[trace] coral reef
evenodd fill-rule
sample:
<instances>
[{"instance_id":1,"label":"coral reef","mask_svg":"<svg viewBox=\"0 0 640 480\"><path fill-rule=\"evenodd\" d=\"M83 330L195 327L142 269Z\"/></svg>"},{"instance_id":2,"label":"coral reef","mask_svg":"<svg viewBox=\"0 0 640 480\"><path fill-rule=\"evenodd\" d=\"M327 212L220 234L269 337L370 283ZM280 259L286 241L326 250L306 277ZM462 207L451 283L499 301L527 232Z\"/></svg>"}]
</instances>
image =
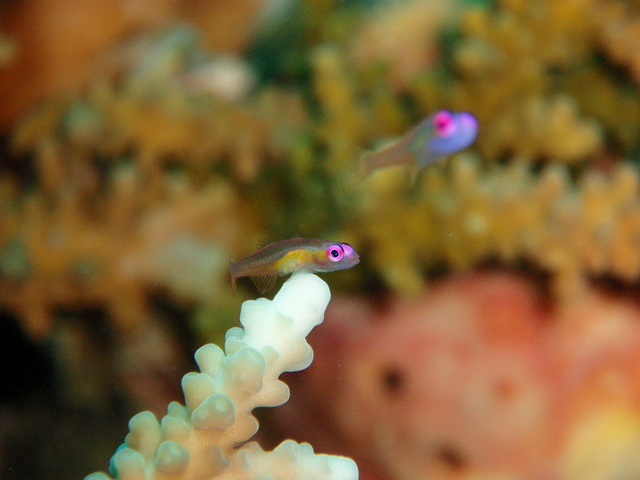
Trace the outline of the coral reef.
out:
<instances>
[{"instance_id":1,"label":"coral reef","mask_svg":"<svg viewBox=\"0 0 640 480\"><path fill-rule=\"evenodd\" d=\"M362 479L409 479L546 478L577 479L636 478L640 473L638 461L640 412L640 310L636 302L626 301L591 290L585 301L567 302L560 309L545 308L536 285L525 277L493 272L479 272L469 275L453 276L433 285L414 301L393 298L382 304L367 298L335 298L328 309L325 324L311 336L317 345L314 366L290 382L300 395L273 413L279 426L289 425L292 418L307 425L302 438L327 451L348 452L359 464Z\"/></svg>"},{"instance_id":2,"label":"coral reef","mask_svg":"<svg viewBox=\"0 0 640 480\"><path fill-rule=\"evenodd\" d=\"M214 344L202 346L195 355L201 373L188 373L182 380L186 406L174 402L168 406L168 413L159 424L151 412L143 412L133 417L129 424L130 431L123 445L112 458L111 471L116 478L131 479L156 478L231 478L326 479L344 480L358 478L358 471L354 462L346 458L314 454L310 444L298 444L291 440L284 442L272 452L265 452L254 442L235 447L253 436L258 429L258 422L250 413L255 407L280 405L288 400L290 390L277 378L285 371L296 371L307 368L312 361L313 352L305 339L311 329L322 322L325 308L331 298L328 286L315 275L302 273L291 276L271 302L264 298L243 303L240 319L243 328L235 327L227 332L224 351ZM106 474L97 473L85 477L91 480L110 479Z\"/></svg>"},{"instance_id":3,"label":"coral reef","mask_svg":"<svg viewBox=\"0 0 640 480\"><path fill-rule=\"evenodd\" d=\"M0 30L12 39L9 45L2 37L0 60L9 58L13 60L0 75L0 98L3 108L0 112L0 130L5 131L18 116L42 99L77 90L100 69L103 56L117 44L134 35L168 27L184 22L197 25L202 33L203 41L207 48L219 51L237 52L246 47L258 24L256 14L264 5L264 0L241 0L229 5L225 2L194 1L187 4L173 0L145 0L133 2L115 3L102 0L90 0L80 5L68 0L46 4L31 0L27 0L17 3L0 5ZM265 23L266 12L262 18Z\"/></svg>"},{"instance_id":4,"label":"coral reef","mask_svg":"<svg viewBox=\"0 0 640 480\"><path fill-rule=\"evenodd\" d=\"M200 152L186 152L191 168L200 171L208 167L200 163L213 154L206 145L215 145L218 156L228 151L240 156L231 159L243 178L253 175L259 154L252 150L251 134L243 135L240 130L255 127L250 117L242 116L222 122L180 111L187 106L188 99L167 92L159 97L168 101L149 105L148 93L157 87L185 93L185 87L174 87L170 75L178 75L175 64L193 45L192 31L179 28L155 39L143 51L155 59L148 67L137 63L124 88L117 88L115 80L90 96L92 100L51 104L26 119L13 135L16 151L31 151L38 178L36 191L27 194L9 177L3 178L2 244L0 294L2 304L21 315L27 330L36 337L48 333L53 309L73 305L106 306L118 328L130 329L147 318L146 290L153 286L168 287L177 297L204 300L227 285L220 278L235 247L243 245L242 234L247 231L255 216L243 206L236 188L219 175L208 175L205 185L166 167L168 157L182 151L186 142ZM229 129L234 129L243 148L225 144L220 138L230 138ZM206 132L213 137L197 139L198 132ZM186 118L182 129L176 119ZM135 137L136 150L129 151ZM102 165L95 157L107 159ZM61 123L63 135L57 133ZM134 162L125 158L133 154Z\"/></svg>"},{"instance_id":5,"label":"coral reef","mask_svg":"<svg viewBox=\"0 0 640 480\"><path fill-rule=\"evenodd\" d=\"M91 406L105 414L110 402L157 411L176 395L168 388L172 377L184 373L191 346L211 341L226 330L247 290L231 297L227 260L251 254L260 240L278 241L296 235L349 242L363 255L361 268L334 274L327 282L345 292L393 294L405 301L421 296L435 274L470 272L487 263L527 270L552 282L544 300L566 313L546 316L531 312L529 296L506 281L498 284L522 302L512 308L555 325L530 334L525 320L494 311L482 322L504 319L492 332L505 336L500 341L429 334L431 348L446 359L455 345L477 343L453 386L438 381L438 392L416 389L435 410L421 412L433 422L433 437L414 426L393 437L388 423L369 433L400 459L395 466L384 454L366 475L402 477L428 468L462 471L467 463L485 471L509 471L550 458L547 443L562 445L561 477L580 477L588 467L593 437L612 439L603 450L602 471L626 474L623 460L637 434L637 410L625 366L633 364L633 329L609 332L611 344L591 358L601 328L581 327L576 300L614 318L615 304L594 292L592 282L613 283L635 294L640 273L637 157L640 152L640 91L638 87L637 4L620 0L515 0L446 2L441 0L264 2L142 1L113 4L96 0L72 8L71 3L6 2L0 6L0 129L0 313L14 317L28 335L52 353L60 370L54 377L61 390L50 408ZM470 111L480 119L479 139L468 151L422 172L413 185L402 168L380 171L352 190L347 181L361 153L400 135L439 108ZM485 425L453 408L470 392L482 392L503 363L513 369L503 372L524 395L509 404L510 389L473 397L469 410L483 404L496 420ZM553 430L549 418L566 408L547 395L550 385L562 385L577 415ZM458 306L469 293L466 286L438 304L452 324L471 329ZM379 352L370 350L368 358L349 357L341 368L361 374L364 384ZM401 345L411 334L365 324L392 345ZM348 440L367 459L365 435ZM401 451L404 447L425 463L419 467ZM0 467L9 465L2 450L4 436L0 431ZM398 388L394 371L386 377L388 389ZM574 388L563 375L583 375ZM358 389L366 387L350 374L344 377ZM464 462L451 444L464 446ZM557 363L540 361L537 355L549 355ZM364 316L387 318L368 309ZM505 441L513 447L502 457ZM585 350L571 350L574 340Z\"/></svg>"},{"instance_id":6,"label":"coral reef","mask_svg":"<svg viewBox=\"0 0 640 480\"><path fill-rule=\"evenodd\" d=\"M5 35L0 33L0 68L5 68L15 58L17 49L15 41Z\"/></svg>"},{"instance_id":7,"label":"coral reef","mask_svg":"<svg viewBox=\"0 0 640 480\"><path fill-rule=\"evenodd\" d=\"M628 67L635 81L640 83L640 56L634 47L640 39L638 27L640 23L638 15L637 6L631 5L625 2L602 2L597 12L600 21L596 22L599 42L612 60Z\"/></svg>"},{"instance_id":8,"label":"coral reef","mask_svg":"<svg viewBox=\"0 0 640 480\"><path fill-rule=\"evenodd\" d=\"M226 272L230 246L239 241L241 220L234 224L227 220L227 214L243 210L237 206L232 189L223 183L203 189L185 185L162 192L163 200L146 207L140 195L142 179L137 167L133 167L121 172L108 187L109 194L100 196L107 204L86 204L84 192L60 191L51 198L37 193L29 197L5 199L3 216L4 242L0 262L3 278L0 288L0 298L3 305L20 314L26 329L35 337L42 337L51 328L51 314L57 307L84 306L104 306L110 312L114 327L132 332L148 318L146 290L159 284L170 286L176 294L194 298L227 289L226 282L221 283L212 272ZM171 266L180 264L180 274ZM62 159L53 152L51 160ZM5 192L12 188L5 183ZM245 215L244 222L252 215ZM95 191L97 185L89 185Z\"/></svg>"},{"instance_id":9,"label":"coral reef","mask_svg":"<svg viewBox=\"0 0 640 480\"><path fill-rule=\"evenodd\" d=\"M592 224L584 205L570 206L572 196L584 197L595 173L584 160L600 157L608 134L626 152L638 147L633 133L640 127L637 91L615 83L615 76L595 59L602 27L596 15L607 3L594 1L562 6L542 0L528 4L504 1L492 7L465 7L417 1L378 6L372 15L320 2L302 6L299 29L307 28L316 36L301 37L297 69L302 86L283 87L281 70L268 73L281 83L260 83L259 64L250 58L214 56L204 51L196 30L183 26L146 35L114 51L103 63L101 74L74 97L46 103L19 123L12 136L15 151L33 155L39 186L34 205L46 201L49 210L61 209L59 195L79 215L75 229L93 234L84 243L118 245L110 236L96 230L93 223L108 223L113 216L137 229L160 203L185 205L208 204L219 226L204 236L195 231L202 221L176 226L167 242L150 243L133 235L113 253L74 245L62 248L66 261L48 262L49 278L84 278L88 269L99 292L89 298L113 312L117 324L126 325L144 318L144 297L139 286L160 285L181 298L202 300L204 291L217 291L225 272L223 259L247 254L261 237L279 239L301 226L308 237L343 231L352 243L370 243L375 255L376 274L391 288L408 293L418 291L423 282L422 269L439 262L457 270L497 257L506 264L524 260L553 275L561 296L574 294L589 275L611 274L626 281L636 279L632 226L620 227L627 233L608 231L615 227ZM543 192L557 168L518 183L520 192L491 194L491 200L465 200L463 189L442 192L451 184L438 178L424 181L417 199L403 191L392 201L379 187L367 185L351 195L344 192L344 175L350 172L363 148L372 148L387 136L401 134L421 117L445 106L473 111L481 121L477 147L483 163L508 156L514 168L477 168L471 188L492 189L495 182L507 186L522 159L533 163L558 161L577 165L577 194L571 180L561 180L563 193L540 201L536 214L523 207L511 210L514 194L522 203ZM53 259L54 253L10 218L2 239L7 274L0 280L0 297L31 305L29 313L9 300L2 302L22 316L33 335L45 334L51 323L47 310L75 301L42 286L40 252ZM182 258L182 253L204 268L189 275L173 275L158 262ZM8 184L4 189L9 204L16 205L12 218L31 217L22 189ZM461 38L451 45L435 43L444 24L460 30ZM397 43L371 49L370 36L381 40L395 30L403 32ZM506 211L519 212L514 223L504 226L496 220ZM394 242L385 231L407 231L409 242ZM574 223L595 232L594 242L580 238ZM625 211L629 199L600 207L605 211ZM70 237L42 224L40 237ZM119 201L115 191L128 189L141 199ZM586 19L578 29L561 20L570 14ZM440 203L466 205L475 211L458 213ZM173 191L191 190L194 197L172 198ZM88 198L97 204L96 212L83 213ZM128 294L132 312L128 321L124 299ZM65 209L49 216L74 218ZM557 239L567 235L577 237L557 246ZM592 94L584 94L592 80L597 86ZM261 201L266 194L275 200L270 206ZM617 196L595 196L605 203ZM416 223L418 214L427 216L422 225ZM105 262L118 267L112 276ZM213 207L214 197L227 200ZM631 212L621 221L633 223ZM25 278L17 289L15 276ZM328 26L319 31L318 18Z\"/></svg>"},{"instance_id":10,"label":"coral reef","mask_svg":"<svg viewBox=\"0 0 640 480\"><path fill-rule=\"evenodd\" d=\"M497 8L470 9L462 22L463 39L453 55L462 77L452 92L453 101L465 104L470 111L476 112L481 124L486 126L478 144L484 156L491 159L507 154L511 154L548 158L572 163L585 159L602 148L602 131L596 121L578 118L578 110L570 98L558 95L552 88L553 76L550 71L569 71L587 64L594 46L593 39L595 35L593 9L598 2L558 2L539 0L532 2L500 2Z\"/></svg>"},{"instance_id":11,"label":"coral reef","mask_svg":"<svg viewBox=\"0 0 640 480\"><path fill-rule=\"evenodd\" d=\"M525 260L552 274L555 292L563 298L570 298L584 291L588 278L606 275L633 282L640 273L640 258L638 240L640 233L640 200L638 189L640 178L636 167L629 163L619 163L608 174L591 170L582 177L578 186L572 185L569 171L561 165L548 166L538 175L532 174L529 162L523 160L483 173L475 156L461 153L453 159L449 170L434 168L424 173L420 190L408 199L408 184L400 171L379 172L364 188L355 217L348 230L371 246L371 258L390 286L405 294L419 291L422 285L422 270L442 263L453 269L469 269L487 259L496 259L505 264Z\"/></svg>"},{"instance_id":12,"label":"coral reef","mask_svg":"<svg viewBox=\"0 0 640 480\"><path fill-rule=\"evenodd\" d=\"M385 71L385 77L393 88L400 88L412 81L414 77L434 66L439 55L436 37L442 26L457 17L458 3L439 0L412 0L403 2L391 2L377 6L378 8L372 12L371 17L356 34L349 47L349 55L354 61L357 68L370 69L373 65Z\"/></svg>"}]
</instances>

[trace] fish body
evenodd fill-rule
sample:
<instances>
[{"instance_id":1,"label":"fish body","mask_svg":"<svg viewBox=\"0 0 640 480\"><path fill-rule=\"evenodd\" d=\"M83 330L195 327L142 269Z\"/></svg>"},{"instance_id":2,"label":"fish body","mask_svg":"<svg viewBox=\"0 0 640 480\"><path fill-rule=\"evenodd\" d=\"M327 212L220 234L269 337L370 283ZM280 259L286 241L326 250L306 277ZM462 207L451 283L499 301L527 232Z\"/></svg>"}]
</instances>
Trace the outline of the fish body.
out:
<instances>
[{"instance_id":1,"label":"fish body","mask_svg":"<svg viewBox=\"0 0 640 480\"><path fill-rule=\"evenodd\" d=\"M476 137L478 129L478 122L474 115L468 112L453 112L446 110L442 110L424 119L406 134L390 144L377 151L365 153L360 159L359 172L360 181L377 169L395 165L414 165L416 171L424 168L442 157L459 151L471 145Z\"/></svg>"},{"instance_id":2,"label":"fish body","mask_svg":"<svg viewBox=\"0 0 640 480\"><path fill-rule=\"evenodd\" d=\"M343 243L338 243L317 239L296 237L292 239L271 243L261 248L255 253L230 265L232 288L236 290L236 279L241 277L250 276L260 293L264 293L274 285L277 277L287 275L296 271L319 272L329 272L349 268L359 263L359 256L349 244Z\"/></svg>"}]
</instances>

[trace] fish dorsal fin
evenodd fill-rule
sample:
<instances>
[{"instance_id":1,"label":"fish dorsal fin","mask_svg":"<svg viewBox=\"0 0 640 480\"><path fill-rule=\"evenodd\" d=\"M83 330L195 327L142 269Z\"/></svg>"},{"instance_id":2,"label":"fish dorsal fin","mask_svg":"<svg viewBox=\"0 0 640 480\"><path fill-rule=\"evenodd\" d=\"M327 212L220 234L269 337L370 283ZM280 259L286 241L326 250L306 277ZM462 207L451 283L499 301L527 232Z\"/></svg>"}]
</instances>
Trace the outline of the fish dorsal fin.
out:
<instances>
[{"instance_id":1,"label":"fish dorsal fin","mask_svg":"<svg viewBox=\"0 0 640 480\"><path fill-rule=\"evenodd\" d=\"M278 274L275 272L271 273L259 275L255 275L250 277L256 287L261 294L264 294L274 286L276 282Z\"/></svg>"},{"instance_id":2,"label":"fish dorsal fin","mask_svg":"<svg viewBox=\"0 0 640 480\"><path fill-rule=\"evenodd\" d=\"M274 242L275 241L269 238L261 238L257 244L257 248L258 250Z\"/></svg>"},{"instance_id":3,"label":"fish dorsal fin","mask_svg":"<svg viewBox=\"0 0 640 480\"><path fill-rule=\"evenodd\" d=\"M361 185L368 175L358 166L350 171L349 171L338 177L339 185L343 193L347 195L353 195L356 191Z\"/></svg>"},{"instance_id":4,"label":"fish dorsal fin","mask_svg":"<svg viewBox=\"0 0 640 480\"><path fill-rule=\"evenodd\" d=\"M263 238L258 242L257 246L257 250L259 250L272 243L275 243L279 241L279 240L271 238ZM290 233L286 238L297 238L301 236L295 232Z\"/></svg>"}]
</instances>

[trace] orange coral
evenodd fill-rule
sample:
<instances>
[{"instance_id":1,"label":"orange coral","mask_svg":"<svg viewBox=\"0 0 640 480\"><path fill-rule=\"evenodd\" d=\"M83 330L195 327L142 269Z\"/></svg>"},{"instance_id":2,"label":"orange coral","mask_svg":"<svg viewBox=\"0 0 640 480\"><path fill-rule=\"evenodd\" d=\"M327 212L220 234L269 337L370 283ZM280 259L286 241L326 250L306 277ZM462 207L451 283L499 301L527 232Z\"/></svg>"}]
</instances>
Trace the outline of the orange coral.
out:
<instances>
[{"instance_id":1,"label":"orange coral","mask_svg":"<svg viewBox=\"0 0 640 480\"><path fill-rule=\"evenodd\" d=\"M0 29L15 40L13 62L0 73L0 100L4 108L0 111L0 128L6 129L15 118L34 103L46 97L77 89L89 79L96 66L96 60L129 35L151 29L171 26L178 22L189 22L200 26L207 46L218 50L239 51L245 46L257 27L256 14L263 5L262 0L246 0L234 2L232 6L222 1L197 1L186 4L172 0L147 0L120 3L102 0L92 0L78 4L72 1L52 2L27 1L2 5L0 12Z\"/></svg>"}]
</instances>

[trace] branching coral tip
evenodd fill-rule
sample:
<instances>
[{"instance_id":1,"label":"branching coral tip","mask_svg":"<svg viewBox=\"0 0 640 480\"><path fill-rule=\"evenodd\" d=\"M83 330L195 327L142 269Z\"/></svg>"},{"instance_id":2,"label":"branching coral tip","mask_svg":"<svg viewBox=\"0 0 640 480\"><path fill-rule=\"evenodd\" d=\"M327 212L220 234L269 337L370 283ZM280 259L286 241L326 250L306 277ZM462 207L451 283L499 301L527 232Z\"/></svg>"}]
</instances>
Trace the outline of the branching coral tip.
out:
<instances>
[{"instance_id":1,"label":"branching coral tip","mask_svg":"<svg viewBox=\"0 0 640 480\"><path fill-rule=\"evenodd\" d=\"M263 451L256 442L244 443L258 431L258 421L250 414L255 407L277 407L289 400L289 388L277 378L284 372L293 372L307 368L313 360L313 351L305 339L311 330L322 322L331 294L326 283L313 274L302 273L287 280L271 302L264 298L243 302L240 315L241 328L235 327L227 331L224 350L213 344L204 345L194 355L201 373L192 372L183 377L182 383L185 399L185 406L173 401L169 406L167 415L159 422L151 412L143 412L133 417L129 423L130 432L112 459L110 472L115 478L123 480L248 480L252 479L305 480L358 480L358 469L354 461L345 457L317 454L309 444L286 440L271 452ZM88 475L84 480L111 480L105 472Z\"/></svg>"}]
</instances>

